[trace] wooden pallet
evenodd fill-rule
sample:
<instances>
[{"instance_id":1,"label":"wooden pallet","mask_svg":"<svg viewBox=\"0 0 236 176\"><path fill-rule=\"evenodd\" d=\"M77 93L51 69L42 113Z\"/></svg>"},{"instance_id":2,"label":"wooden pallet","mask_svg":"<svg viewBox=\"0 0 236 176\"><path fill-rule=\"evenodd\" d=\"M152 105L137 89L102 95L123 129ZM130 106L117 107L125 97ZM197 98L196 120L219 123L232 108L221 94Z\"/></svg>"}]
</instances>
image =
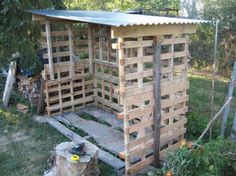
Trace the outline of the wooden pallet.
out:
<instances>
[{"instance_id":1,"label":"wooden pallet","mask_svg":"<svg viewBox=\"0 0 236 176\"><path fill-rule=\"evenodd\" d=\"M121 106L120 107L119 97L115 94L114 90L118 87L119 83L118 74L118 63L116 55L116 50L112 50L111 45L111 40L110 27L101 25L93 25L92 28L93 51L94 67L94 76L95 98L95 105L100 107L108 111L108 112L115 113L121 112L123 110Z\"/></svg>"},{"instance_id":2,"label":"wooden pallet","mask_svg":"<svg viewBox=\"0 0 236 176\"><path fill-rule=\"evenodd\" d=\"M133 38L118 38L118 43L111 46L119 52L119 90L121 102L123 106L124 127L125 147L125 155L126 175L133 175L150 164L154 163L154 155L149 153L154 149L154 141L155 131L153 127L155 126L153 115L154 102L153 71L153 54L152 45L154 38L152 37L137 37ZM188 39L183 37L177 38L173 36L163 36L160 40L160 36L157 36L161 43L161 75L161 125L162 127L160 133L160 158L163 159L167 150L170 150L178 147L186 131L184 125L186 122L184 115L187 111L186 102L188 99L186 92L188 86L188 82L186 73L187 67L188 47ZM132 162L134 158L139 158L139 162L135 163ZM133 139L129 137L136 135L137 137Z\"/></svg>"}]
</instances>

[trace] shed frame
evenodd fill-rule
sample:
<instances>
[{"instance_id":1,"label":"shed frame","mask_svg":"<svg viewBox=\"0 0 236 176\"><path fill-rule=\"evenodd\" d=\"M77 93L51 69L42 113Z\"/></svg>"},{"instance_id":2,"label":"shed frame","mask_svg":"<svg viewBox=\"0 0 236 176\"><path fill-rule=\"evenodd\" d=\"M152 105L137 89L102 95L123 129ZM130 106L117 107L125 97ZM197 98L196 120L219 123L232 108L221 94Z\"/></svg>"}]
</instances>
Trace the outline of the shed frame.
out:
<instances>
[{"instance_id":1,"label":"shed frame","mask_svg":"<svg viewBox=\"0 0 236 176\"><path fill-rule=\"evenodd\" d=\"M124 123L124 154L126 175L133 175L145 167L154 163L158 159L163 160L167 151L176 149L180 146L186 131L185 124L187 121L185 114L188 108L187 105L188 98L187 91L189 84L187 76L187 63L189 56L188 46L190 42L188 35L196 32L196 25L200 21L191 22L187 21L179 23L149 24L114 25L94 23L94 21L83 21L47 15L38 11L31 11L33 14L33 20L38 21L42 24L41 41L42 48L47 48L47 52L43 56L46 62L44 66L43 76L45 81L44 91L45 95L46 109L48 116L59 114L69 111L75 111L83 107L93 104L111 113L116 114L118 119L123 119ZM159 120L155 119L154 114L158 114L154 109L158 106L159 108ZM160 74L159 85L157 79L155 72ZM155 50L157 42L160 50ZM136 15L137 18L145 17ZM133 18L133 15L127 14L127 15ZM159 62L154 60L159 58ZM155 70L155 68L160 68L160 70ZM158 92L155 88L159 87ZM159 105L157 103L159 98Z\"/></svg>"}]
</instances>

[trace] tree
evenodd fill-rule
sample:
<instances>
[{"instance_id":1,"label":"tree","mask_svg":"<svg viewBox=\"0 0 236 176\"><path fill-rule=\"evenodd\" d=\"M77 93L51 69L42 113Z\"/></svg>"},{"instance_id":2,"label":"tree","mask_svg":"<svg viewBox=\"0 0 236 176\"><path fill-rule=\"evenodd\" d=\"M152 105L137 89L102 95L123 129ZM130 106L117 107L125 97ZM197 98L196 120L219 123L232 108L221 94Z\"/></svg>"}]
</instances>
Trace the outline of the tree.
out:
<instances>
[{"instance_id":1,"label":"tree","mask_svg":"<svg viewBox=\"0 0 236 176\"><path fill-rule=\"evenodd\" d=\"M203 11L200 17L204 19L210 20L214 22L218 19L220 20L219 27L218 57L219 63L218 62L219 71L226 75L230 75L230 71L232 70L232 65L236 58L236 10L235 12L236 6L236 0L205 0L202 1L203 7ZM200 63L199 62L200 57L201 59L208 63L212 63L213 54L213 50L214 44L213 46L214 36L214 26L215 25L211 24L212 28L208 29L204 27L201 27L193 39L194 51L192 54L192 63L196 62ZM204 51L206 57L202 56ZM202 44L200 45L199 41L202 41Z\"/></svg>"},{"instance_id":2,"label":"tree","mask_svg":"<svg viewBox=\"0 0 236 176\"><path fill-rule=\"evenodd\" d=\"M60 1L40 0L36 3L32 0L26 0L22 1L18 0L2 0L0 8L0 19L1 23L0 28L0 66L2 66L9 63L10 58L12 53L19 52L21 56L20 62L18 62L21 68L34 69L39 68L40 63L36 55L36 50L39 46L40 28L36 23L32 22L31 15L24 9L36 9L55 8L59 8L59 9L63 8L63 3Z\"/></svg>"}]
</instances>

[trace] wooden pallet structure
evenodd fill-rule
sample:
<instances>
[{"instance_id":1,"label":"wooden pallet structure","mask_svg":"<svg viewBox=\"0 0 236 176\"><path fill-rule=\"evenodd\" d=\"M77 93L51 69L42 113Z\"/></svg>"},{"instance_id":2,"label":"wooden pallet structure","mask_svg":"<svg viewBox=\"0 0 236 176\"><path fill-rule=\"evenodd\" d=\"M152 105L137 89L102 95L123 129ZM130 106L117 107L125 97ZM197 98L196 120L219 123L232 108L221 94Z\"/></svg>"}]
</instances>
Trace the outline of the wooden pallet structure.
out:
<instances>
[{"instance_id":1,"label":"wooden pallet structure","mask_svg":"<svg viewBox=\"0 0 236 176\"><path fill-rule=\"evenodd\" d=\"M47 49L43 55L45 62L43 74L45 81L44 91L45 95L46 109L48 116L62 114L67 111L77 111L83 107L90 105L94 105L108 112L116 115L118 119L123 120L123 135L124 139L122 144L124 151L120 152L124 159L126 175L134 175L144 168L152 164L156 165L159 160L163 160L167 151L177 149L180 145L186 131L185 125L187 121L186 117L188 96L187 91L189 84L187 76L187 61L189 57L188 47L190 42L188 35L196 32L196 24L176 24L154 25L139 25L121 26L117 27L109 25L90 23L82 23L65 19L49 17L41 15L33 14L34 20L39 21L42 25L42 47Z\"/></svg>"}]
</instances>

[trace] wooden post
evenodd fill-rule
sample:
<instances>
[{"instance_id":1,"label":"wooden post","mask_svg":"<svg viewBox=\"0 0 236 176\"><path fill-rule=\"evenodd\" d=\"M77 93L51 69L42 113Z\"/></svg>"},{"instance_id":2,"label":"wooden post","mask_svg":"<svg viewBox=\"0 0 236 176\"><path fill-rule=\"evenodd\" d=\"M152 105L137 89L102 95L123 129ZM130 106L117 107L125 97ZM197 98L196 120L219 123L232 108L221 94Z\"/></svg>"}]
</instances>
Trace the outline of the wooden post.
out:
<instances>
[{"instance_id":1,"label":"wooden post","mask_svg":"<svg viewBox=\"0 0 236 176\"><path fill-rule=\"evenodd\" d=\"M155 100L154 111L155 130L154 141L154 149L155 163L153 163L157 166L159 165L160 155L160 132L161 114L161 44L154 41L153 45L154 53L154 96Z\"/></svg>"},{"instance_id":2,"label":"wooden post","mask_svg":"<svg viewBox=\"0 0 236 176\"><path fill-rule=\"evenodd\" d=\"M94 73L93 62L93 48L92 33L92 25L90 24L88 24L88 42L89 56L89 70L92 75Z\"/></svg>"},{"instance_id":3,"label":"wooden post","mask_svg":"<svg viewBox=\"0 0 236 176\"><path fill-rule=\"evenodd\" d=\"M229 103L224 110L223 121L222 119L221 130L221 136L224 137L225 131L226 126L229 112L230 108L230 103ZM226 98L232 97L234 89L235 82L236 78L236 63L235 61L233 68L232 76L231 77L231 81L229 87L228 97Z\"/></svg>"},{"instance_id":4,"label":"wooden post","mask_svg":"<svg viewBox=\"0 0 236 176\"><path fill-rule=\"evenodd\" d=\"M218 35L218 25L219 21L218 20L216 21L215 36L214 52L214 56L212 70L212 80L211 95L211 105L210 103L211 109L211 116L209 120L209 121L213 118L214 112L213 113L214 109L213 111L214 102L215 86L215 80L216 70L217 54ZM210 127L209 132L209 137L211 140L212 136L212 127Z\"/></svg>"},{"instance_id":5,"label":"wooden post","mask_svg":"<svg viewBox=\"0 0 236 176\"><path fill-rule=\"evenodd\" d=\"M235 111L233 123L230 137L232 140L236 141L236 111Z\"/></svg>"},{"instance_id":6,"label":"wooden post","mask_svg":"<svg viewBox=\"0 0 236 176\"><path fill-rule=\"evenodd\" d=\"M75 69L74 54L74 48L73 37L72 24L67 24L68 31L69 41L69 45L70 61L70 69L69 74L70 72L70 77L73 77L75 74Z\"/></svg>"},{"instance_id":7,"label":"wooden post","mask_svg":"<svg viewBox=\"0 0 236 176\"><path fill-rule=\"evenodd\" d=\"M48 21L45 22L46 31L47 45L48 55L48 59L49 69L50 79L53 80L54 80L54 73L53 60L52 51L51 36L50 22Z\"/></svg>"},{"instance_id":8,"label":"wooden post","mask_svg":"<svg viewBox=\"0 0 236 176\"><path fill-rule=\"evenodd\" d=\"M43 76L42 74L41 78L40 93L39 100L37 108L37 114L41 114L43 108L44 102L44 81Z\"/></svg>"},{"instance_id":9,"label":"wooden post","mask_svg":"<svg viewBox=\"0 0 236 176\"><path fill-rule=\"evenodd\" d=\"M15 60L14 62L13 60L11 63L10 61L9 69L7 77L7 80L5 86L3 97L2 99L3 103L3 107L5 107L5 109L8 105L11 93L13 86L13 85L15 82L16 65L16 64Z\"/></svg>"}]
</instances>

